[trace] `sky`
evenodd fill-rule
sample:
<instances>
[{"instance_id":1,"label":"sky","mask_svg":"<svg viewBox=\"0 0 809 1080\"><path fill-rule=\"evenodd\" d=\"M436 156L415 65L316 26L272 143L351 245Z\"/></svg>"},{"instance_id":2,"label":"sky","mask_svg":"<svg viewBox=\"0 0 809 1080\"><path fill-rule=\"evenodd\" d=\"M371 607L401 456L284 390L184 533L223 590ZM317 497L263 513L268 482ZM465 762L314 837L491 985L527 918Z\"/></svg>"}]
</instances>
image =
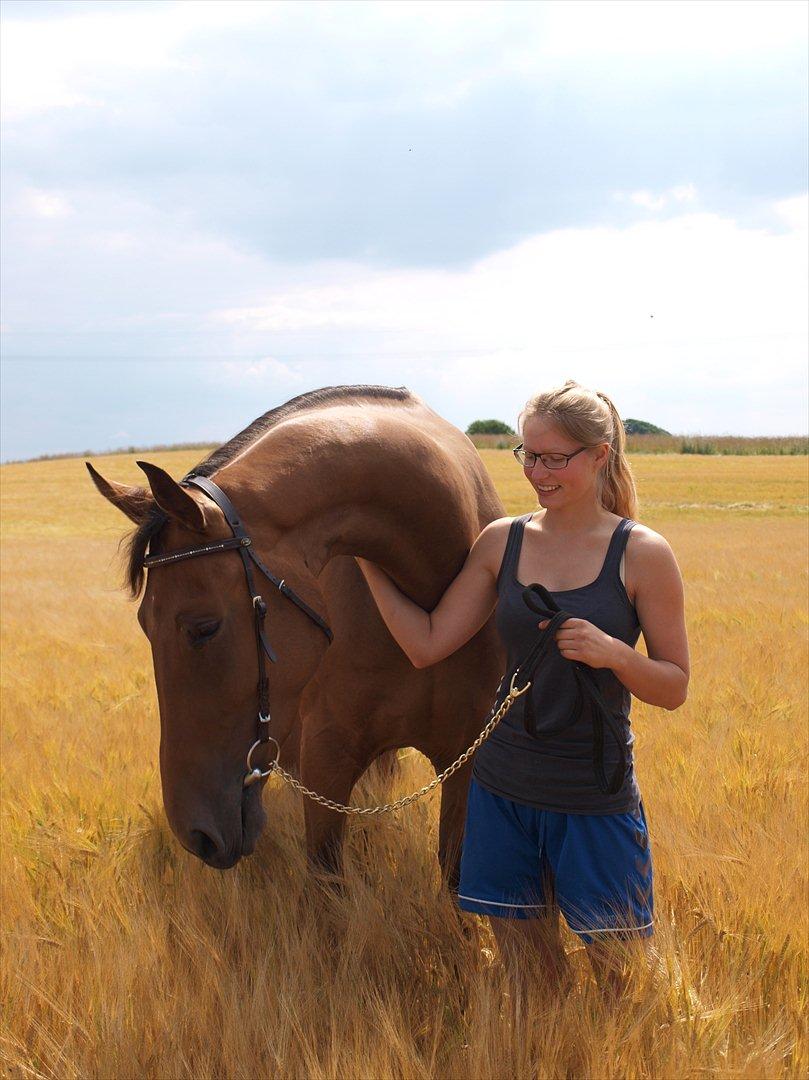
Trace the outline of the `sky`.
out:
<instances>
[{"instance_id":1,"label":"sky","mask_svg":"<svg viewBox=\"0 0 809 1080\"><path fill-rule=\"evenodd\" d=\"M681 434L804 435L809 431L809 280L807 119L809 6L800 0L645 0L318 2L4 0L2 15L1 460L156 443L222 442L266 410L316 387L360 383L407 386L458 427L493 416L512 425L528 397L571 378L611 395L621 413Z\"/></svg>"}]
</instances>

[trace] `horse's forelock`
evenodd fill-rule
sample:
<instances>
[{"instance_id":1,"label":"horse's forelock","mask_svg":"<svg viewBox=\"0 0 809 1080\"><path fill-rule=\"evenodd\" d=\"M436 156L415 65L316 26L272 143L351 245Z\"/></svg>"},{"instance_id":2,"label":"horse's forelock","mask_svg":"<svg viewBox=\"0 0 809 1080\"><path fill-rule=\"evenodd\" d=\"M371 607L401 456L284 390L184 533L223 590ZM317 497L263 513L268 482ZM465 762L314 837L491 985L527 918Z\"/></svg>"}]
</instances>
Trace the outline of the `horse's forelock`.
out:
<instances>
[{"instance_id":1,"label":"horse's forelock","mask_svg":"<svg viewBox=\"0 0 809 1080\"><path fill-rule=\"evenodd\" d=\"M157 553L153 541L168 520L168 516L154 502L150 505L147 515L135 529L124 537L122 541L125 545L127 562L125 584L129 591L132 599L137 599L143 586L145 575L143 560L147 552Z\"/></svg>"}]
</instances>

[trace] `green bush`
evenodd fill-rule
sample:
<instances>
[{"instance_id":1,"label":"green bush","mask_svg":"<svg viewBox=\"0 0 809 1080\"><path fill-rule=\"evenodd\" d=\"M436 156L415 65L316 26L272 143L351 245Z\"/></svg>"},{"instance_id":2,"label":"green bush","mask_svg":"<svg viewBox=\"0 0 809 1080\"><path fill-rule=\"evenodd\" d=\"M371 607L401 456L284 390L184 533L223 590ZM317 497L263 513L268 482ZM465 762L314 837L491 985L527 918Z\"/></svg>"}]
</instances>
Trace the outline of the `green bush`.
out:
<instances>
[{"instance_id":1,"label":"green bush","mask_svg":"<svg viewBox=\"0 0 809 1080\"><path fill-rule=\"evenodd\" d=\"M515 435L514 430L508 425L501 421L493 419L486 420L477 420L471 423L465 432L468 436L480 434L507 435Z\"/></svg>"}]
</instances>

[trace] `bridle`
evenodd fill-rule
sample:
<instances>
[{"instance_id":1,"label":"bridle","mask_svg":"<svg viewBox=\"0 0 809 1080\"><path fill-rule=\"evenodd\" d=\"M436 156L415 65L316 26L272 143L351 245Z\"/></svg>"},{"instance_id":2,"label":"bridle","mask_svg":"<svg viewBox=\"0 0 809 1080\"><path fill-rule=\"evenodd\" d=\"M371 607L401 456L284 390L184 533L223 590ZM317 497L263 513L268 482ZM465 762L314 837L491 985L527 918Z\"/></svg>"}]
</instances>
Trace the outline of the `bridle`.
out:
<instances>
[{"instance_id":1,"label":"bridle","mask_svg":"<svg viewBox=\"0 0 809 1080\"><path fill-rule=\"evenodd\" d=\"M258 662L258 701L257 736L247 753L243 788L248 787L271 774L280 753L279 743L269 734L270 715L269 686L265 660L277 662L277 656L264 635L264 623L268 607L256 588L251 563L290 600L321 628L331 642L334 635L323 619L280 579L271 572L254 551L251 538L242 525L236 508L221 488L210 479L190 473L180 481L180 485L196 487L207 495L221 510L234 535L229 538L164 554L147 555L141 564L148 569L166 565L195 557L233 550L238 551L244 568L247 587L253 608ZM252 757L258 747L272 741L276 748L275 760L264 770L252 764Z\"/></svg>"}]
</instances>

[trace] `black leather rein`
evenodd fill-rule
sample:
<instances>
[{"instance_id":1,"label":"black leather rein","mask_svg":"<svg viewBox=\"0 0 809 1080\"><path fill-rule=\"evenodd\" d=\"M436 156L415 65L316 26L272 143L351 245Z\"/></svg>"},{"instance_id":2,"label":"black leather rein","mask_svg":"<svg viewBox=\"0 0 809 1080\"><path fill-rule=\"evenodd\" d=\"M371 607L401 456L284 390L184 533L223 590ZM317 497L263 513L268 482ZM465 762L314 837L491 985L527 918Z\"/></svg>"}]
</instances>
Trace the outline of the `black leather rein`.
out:
<instances>
[{"instance_id":1,"label":"black leather rein","mask_svg":"<svg viewBox=\"0 0 809 1080\"><path fill-rule=\"evenodd\" d=\"M578 705L570 723L575 723L581 715L585 700L589 698L593 736L593 767L597 785L604 794L615 795L621 790L629 769L629 763L623 738L618 725L589 665L576 661L566 661L571 664L578 691ZM523 602L534 612L550 620L529 653L517 669L520 680L524 677L533 681L536 670L555 639L556 631L567 620L575 617L569 612L563 611L543 585L535 583L522 590ZM618 752L618 759L610 779L606 775L604 764L605 730L612 737ZM558 727L530 733L537 737L557 734L569 725L564 723Z\"/></svg>"},{"instance_id":2,"label":"black leather rein","mask_svg":"<svg viewBox=\"0 0 809 1080\"><path fill-rule=\"evenodd\" d=\"M269 688L265 658L277 663L277 656L265 636L264 626L268 606L256 588L252 566L256 567L286 598L290 600L323 630L330 643L334 635L323 619L265 565L253 549L252 540L245 530L234 505L218 485L206 477L196 476L192 473L183 478L180 485L196 487L207 495L221 509L234 536L229 538L164 554L148 555L143 559L143 566L148 569L171 564L190 558L234 550L238 551L241 558L254 615L259 678L258 683L258 737L247 753L247 772L244 779L245 788L271 772L252 767L252 754L261 743L276 742L269 734L270 711Z\"/></svg>"}]
</instances>

